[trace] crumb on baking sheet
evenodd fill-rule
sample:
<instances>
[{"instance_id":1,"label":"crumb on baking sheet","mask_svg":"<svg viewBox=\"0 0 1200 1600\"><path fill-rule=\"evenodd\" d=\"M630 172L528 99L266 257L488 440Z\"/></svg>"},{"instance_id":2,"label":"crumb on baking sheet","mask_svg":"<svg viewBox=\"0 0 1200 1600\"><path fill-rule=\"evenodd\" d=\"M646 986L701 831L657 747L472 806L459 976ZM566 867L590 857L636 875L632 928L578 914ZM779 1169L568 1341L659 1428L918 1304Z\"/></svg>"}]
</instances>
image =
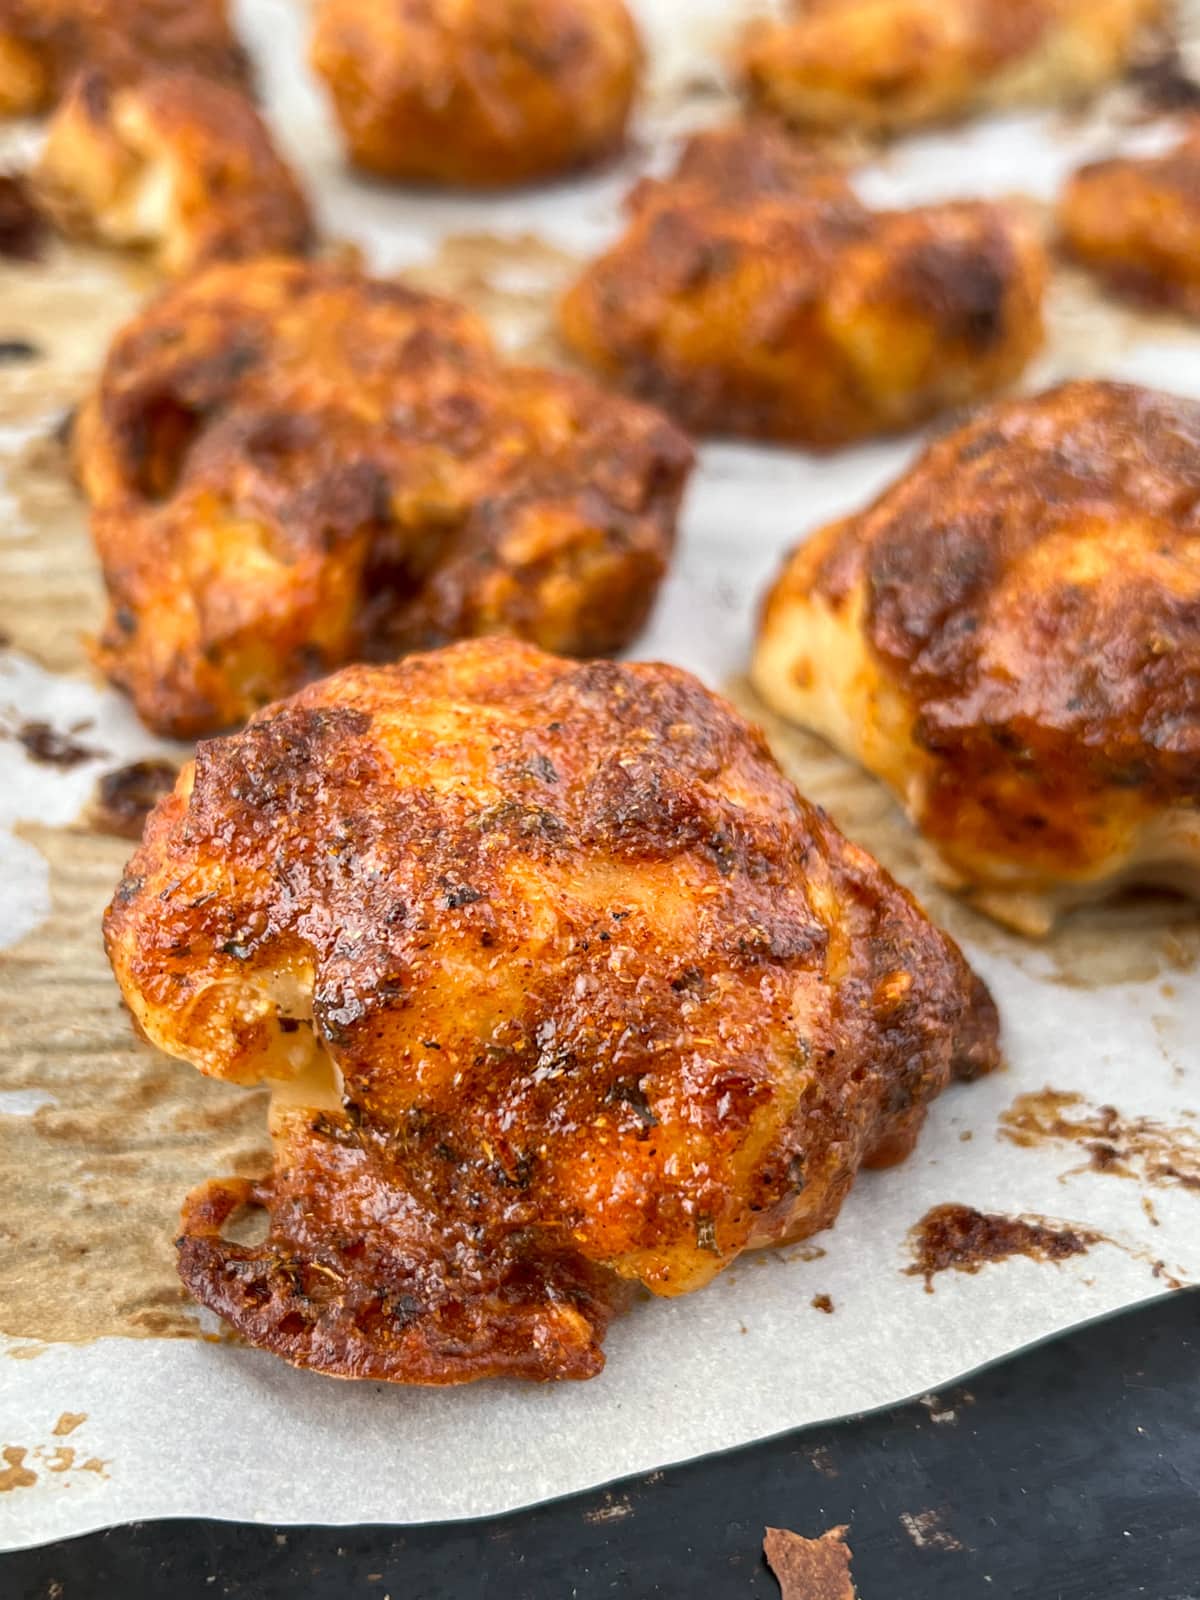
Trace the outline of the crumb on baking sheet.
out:
<instances>
[{"instance_id":1,"label":"crumb on baking sheet","mask_svg":"<svg viewBox=\"0 0 1200 1600\"><path fill-rule=\"evenodd\" d=\"M763 1544L765 1558L780 1585L782 1600L857 1600L851 1573L852 1552L846 1541L847 1525L841 1525L828 1530L817 1539L808 1539L786 1529L767 1527Z\"/></svg>"},{"instance_id":2,"label":"crumb on baking sheet","mask_svg":"<svg viewBox=\"0 0 1200 1600\"><path fill-rule=\"evenodd\" d=\"M945 1551L962 1551L966 1547L956 1536L943 1526L942 1520L945 1512L934 1508L930 1508L915 1513L901 1512L899 1519L915 1548Z\"/></svg>"},{"instance_id":3,"label":"crumb on baking sheet","mask_svg":"<svg viewBox=\"0 0 1200 1600\"><path fill-rule=\"evenodd\" d=\"M823 1476L832 1479L840 1476L839 1471L835 1463L830 1449L826 1446L815 1446L806 1451L807 1458L811 1466Z\"/></svg>"}]
</instances>

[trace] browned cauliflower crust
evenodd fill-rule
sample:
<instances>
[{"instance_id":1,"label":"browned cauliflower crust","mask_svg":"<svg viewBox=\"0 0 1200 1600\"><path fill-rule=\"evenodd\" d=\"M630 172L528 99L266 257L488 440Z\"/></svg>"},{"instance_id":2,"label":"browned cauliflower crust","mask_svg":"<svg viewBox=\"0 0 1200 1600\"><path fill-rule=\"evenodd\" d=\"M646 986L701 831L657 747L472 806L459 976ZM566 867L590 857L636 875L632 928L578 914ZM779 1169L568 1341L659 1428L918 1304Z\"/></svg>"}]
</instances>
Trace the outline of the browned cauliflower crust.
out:
<instances>
[{"instance_id":1,"label":"browned cauliflower crust","mask_svg":"<svg viewBox=\"0 0 1200 1600\"><path fill-rule=\"evenodd\" d=\"M481 322L457 305L332 265L266 259L210 269L166 292L120 332L75 428L76 469L93 504L93 530L111 602L97 660L152 728L186 737L234 725L271 699L351 659L385 659L464 636L508 632L571 655L608 654L629 642L649 612L672 549L678 504L693 455L685 438L660 416L572 377L501 363Z\"/></svg>"},{"instance_id":2,"label":"browned cauliflower crust","mask_svg":"<svg viewBox=\"0 0 1200 1600\"><path fill-rule=\"evenodd\" d=\"M782 714L816 729L887 783L925 835L945 876L995 916L1029 933L1046 932L1060 909L1133 879L1200 891L1200 449L1200 404L1115 383L1079 382L987 411L932 446L912 469L866 511L826 527L792 555L767 601L753 670L759 691Z\"/></svg>"},{"instance_id":3,"label":"browned cauliflower crust","mask_svg":"<svg viewBox=\"0 0 1200 1600\"><path fill-rule=\"evenodd\" d=\"M640 44L624 0L318 0L311 54L312 64L330 90L352 161L366 170L397 179L475 187L514 185L562 173L614 153L622 145L640 71Z\"/></svg>"},{"instance_id":4,"label":"browned cauliflower crust","mask_svg":"<svg viewBox=\"0 0 1200 1600\"><path fill-rule=\"evenodd\" d=\"M1072 177L1060 201L1059 218L1061 236L1071 257L1099 274L1113 290L1153 305L1174 308L1190 316L1200 316L1200 117L1192 117L1177 145L1168 154L1151 158L1112 159L1085 166Z\"/></svg>"},{"instance_id":5,"label":"browned cauliflower crust","mask_svg":"<svg viewBox=\"0 0 1200 1600\"><path fill-rule=\"evenodd\" d=\"M78 77L52 119L36 176L40 200L62 228L102 242L151 251L164 270L175 276L217 260L307 252L314 230L307 202L252 101L240 90L190 72L157 72L113 88L99 73L87 72Z\"/></svg>"},{"instance_id":6,"label":"browned cauliflower crust","mask_svg":"<svg viewBox=\"0 0 1200 1600\"><path fill-rule=\"evenodd\" d=\"M801 1238L832 1223L860 1166L894 1163L910 1151L933 1096L997 1062L996 1010L957 949L867 854L847 841L782 775L757 732L688 674L666 666L569 663L514 642L489 638L382 667L352 667L259 714L241 734L205 744L153 815L105 919L107 948L127 1003L148 1040L219 1078L273 1080L274 1178L211 1182L188 1201L179 1261L187 1287L252 1341L298 1365L341 1376L441 1384L500 1374L542 1379L594 1375L605 1325L639 1281L661 1296L697 1290L747 1248ZM222 1223L245 1204L267 1209L271 1232L257 1248L221 1238Z\"/></svg>"},{"instance_id":7,"label":"browned cauliflower crust","mask_svg":"<svg viewBox=\"0 0 1200 1600\"><path fill-rule=\"evenodd\" d=\"M786 135L764 124L704 132L690 143L673 178L641 183L630 198L631 226L616 245L584 271L561 305L561 326L568 343L596 368L705 434L741 435L826 447L909 427L944 409L993 392L1015 378L1041 343L1045 255L1029 221L1000 204L954 203L896 212L871 212L856 198L843 172L797 147Z\"/></svg>"},{"instance_id":8,"label":"browned cauliflower crust","mask_svg":"<svg viewBox=\"0 0 1200 1600\"><path fill-rule=\"evenodd\" d=\"M250 63L232 28L225 0L0 0L0 116L34 115L54 107L79 69L95 68L114 81L131 81L148 70L183 69L248 89L251 85Z\"/></svg>"},{"instance_id":9,"label":"browned cauliflower crust","mask_svg":"<svg viewBox=\"0 0 1200 1600\"><path fill-rule=\"evenodd\" d=\"M1020 104L1062 102L1093 91L1123 71L1144 28L1164 17L1164 0L807 0L790 20L755 24L748 32L738 63L751 101L801 127L886 133L959 118L972 112Z\"/></svg>"}]
</instances>

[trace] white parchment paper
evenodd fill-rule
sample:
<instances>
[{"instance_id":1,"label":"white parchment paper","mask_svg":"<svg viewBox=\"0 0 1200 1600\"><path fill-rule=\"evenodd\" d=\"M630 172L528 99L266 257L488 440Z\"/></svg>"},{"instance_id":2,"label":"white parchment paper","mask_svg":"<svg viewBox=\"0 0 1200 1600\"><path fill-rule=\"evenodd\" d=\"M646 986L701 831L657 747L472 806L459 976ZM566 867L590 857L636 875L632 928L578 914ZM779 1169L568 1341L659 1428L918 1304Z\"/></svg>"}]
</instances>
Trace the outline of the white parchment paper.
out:
<instances>
[{"instance_id":1,"label":"white parchment paper","mask_svg":"<svg viewBox=\"0 0 1200 1600\"><path fill-rule=\"evenodd\" d=\"M746 1257L705 1292L682 1301L641 1303L610 1331L606 1372L589 1384L538 1386L497 1383L439 1392L347 1384L297 1372L253 1350L220 1344L118 1340L46 1347L35 1359L0 1359L0 1443L49 1451L60 1413L87 1414L69 1442L96 1471L38 1474L36 1484L0 1494L0 1548L47 1540L127 1519L187 1515L284 1521L422 1521L486 1515L942 1386L981 1363L1085 1320L1165 1291L1159 1261L1179 1280L1200 1278L1200 1195L1175 1186L1153 1189L1079 1167L1077 1150L1020 1148L997 1136L998 1118L1019 1093L1049 1086L1185 1128L1200 1102L1200 975L1159 970L1098 987L1063 982L1054 951L1000 938L965 915L954 929L993 988L1004 1020L1007 1070L936 1103L917 1153L900 1169L861 1177L817 1258L801 1248ZM636 170L664 165L677 132L720 113L720 98L702 94L729 28L750 9L728 0L643 0L641 11L655 59L654 88L635 152L619 170L524 195L487 200L418 196L349 178L319 95L303 69L304 8L281 0L243 0L243 23L263 66L269 106L282 140L308 176L329 231L359 240L378 269L428 262L444 237L472 232L537 236L579 255L597 248L619 228L618 200ZM785 549L801 535L869 498L911 458L917 439L858 448L829 458L735 446L707 446L686 509L679 560L639 654L679 662L718 688L746 668L756 602ZM23 819L65 824L79 813L97 772L153 748L118 697L78 678L58 679L12 656L0 658L0 701L57 724L92 718L107 758L64 773L33 765L16 743L0 740L0 944L13 943L47 913L46 863L9 829ZM1121 139L1155 140L1157 131L1119 129L1103 112L1087 117L1020 115L906 143L862 176L864 194L886 204L958 194L1023 192L1049 201L1070 167ZM933 1294L906 1271L906 1232L929 1207L950 1200L1004 1213L1037 1212L1101 1230L1112 1242L1056 1267L1017 1258L972 1276L942 1273ZM1053 340L1031 383L1074 372L1115 374L1200 395L1200 338L1178 324L1087 312L1059 287L1052 300ZM37 1095L5 1099L0 1062L0 1111L32 1112ZM831 1296L834 1315L812 1309L814 1295ZM0 523L19 515L0 490Z\"/></svg>"}]
</instances>

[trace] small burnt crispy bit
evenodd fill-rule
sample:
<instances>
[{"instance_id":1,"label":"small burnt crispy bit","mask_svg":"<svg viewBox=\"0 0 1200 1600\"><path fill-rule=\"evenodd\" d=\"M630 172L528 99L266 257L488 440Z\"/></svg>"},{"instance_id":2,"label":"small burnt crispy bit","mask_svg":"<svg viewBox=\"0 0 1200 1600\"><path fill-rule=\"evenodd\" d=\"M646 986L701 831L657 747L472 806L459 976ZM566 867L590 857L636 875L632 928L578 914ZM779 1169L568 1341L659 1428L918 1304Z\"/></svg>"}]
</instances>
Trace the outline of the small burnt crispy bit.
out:
<instances>
[{"instance_id":1,"label":"small burnt crispy bit","mask_svg":"<svg viewBox=\"0 0 1200 1600\"><path fill-rule=\"evenodd\" d=\"M983 985L910 897L786 781L759 734L690 675L668 666L567 662L515 641L488 638L381 667L353 666L260 713L240 734L204 743L153 816L105 919L107 950L132 1015L149 1041L218 1078L272 1081L273 1178L210 1183L188 1201L178 1260L188 1289L257 1344L324 1373L445 1384L502 1373L540 1379L594 1375L606 1324L638 1282L667 1297L701 1288L745 1249L801 1238L832 1223L860 1167L898 1162L911 1150L931 1100L954 1078L984 1073L997 1062L997 1014ZM227 1220L246 1205L269 1212L268 1237L254 1247L223 1236Z\"/></svg>"},{"instance_id":2,"label":"small burnt crispy bit","mask_svg":"<svg viewBox=\"0 0 1200 1600\"><path fill-rule=\"evenodd\" d=\"M159 800L173 789L178 775L178 765L161 758L148 758L105 773L98 780L90 809L89 820L92 826L103 832L136 841L141 839L147 817Z\"/></svg>"},{"instance_id":3,"label":"small burnt crispy bit","mask_svg":"<svg viewBox=\"0 0 1200 1600\"><path fill-rule=\"evenodd\" d=\"M46 220L35 198L33 187L24 174L0 172L0 255L11 259L29 261L37 260L43 249L47 232Z\"/></svg>"},{"instance_id":4,"label":"small burnt crispy bit","mask_svg":"<svg viewBox=\"0 0 1200 1600\"><path fill-rule=\"evenodd\" d=\"M84 72L75 81L52 119L36 176L41 203L62 229L107 243L149 250L167 273L178 275L217 260L244 259L259 255L305 254L312 242L313 228L307 202L252 101L242 92L192 72L157 72L126 85L112 85L98 72Z\"/></svg>"},{"instance_id":5,"label":"small burnt crispy bit","mask_svg":"<svg viewBox=\"0 0 1200 1600\"><path fill-rule=\"evenodd\" d=\"M473 187L514 185L558 174L614 153L622 145L640 71L641 46L625 0L318 0L311 54L313 67L329 88L352 162L366 170L396 179Z\"/></svg>"},{"instance_id":6,"label":"small burnt crispy bit","mask_svg":"<svg viewBox=\"0 0 1200 1600\"><path fill-rule=\"evenodd\" d=\"M702 433L749 436L826 447L911 426L944 409L993 392L1016 377L1041 342L1045 256L1029 221L1003 205L962 202L894 212L872 212L858 200L841 169L797 147L785 133L762 123L707 131L691 141L673 178L641 183L630 198L631 224L616 246L585 270L560 307L566 341L595 367Z\"/></svg>"},{"instance_id":7,"label":"small burnt crispy bit","mask_svg":"<svg viewBox=\"0 0 1200 1600\"><path fill-rule=\"evenodd\" d=\"M929 841L933 867L983 909L1027 933L1045 933L1060 910L1133 880L1200 892L1200 403L1129 386L1081 381L989 410L932 446L911 470L864 512L829 525L792 554L766 602L754 667L755 683L775 710L822 733L888 784Z\"/></svg>"},{"instance_id":8,"label":"small burnt crispy bit","mask_svg":"<svg viewBox=\"0 0 1200 1600\"><path fill-rule=\"evenodd\" d=\"M1061 103L1092 92L1125 70L1144 31L1164 17L1164 0L808 0L795 17L751 25L740 51L738 66L751 102L801 127L886 133L956 119L977 111L1030 103Z\"/></svg>"},{"instance_id":9,"label":"small burnt crispy bit","mask_svg":"<svg viewBox=\"0 0 1200 1600\"><path fill-rule=\"evenodd\" d=\"M851 1574L852 1552L846 1540L848 1526L842 1525L830 1529L815 1539L808 1539L786 1529L767 1527L762 1547L765 1558L780 1586L780 1600L858 1600Z\"/></svg>"},{"instance_id":10,"label":"small burnt crispy bit","mask_svg":"<svg viewBox=\"0 0 1200 1600\"><path fill-rule=\"evenodd\" d=\"M252 86L249 60L232 29L226 0L0 0L0 116L34 115L53 108L79 70L93 67L115 81L130 81L153 69L184 69L248 89Z\"/></svg>"},{"instance_id":11,"label":"small burnt crispy bit","mask_svg":"<svg viewBox=\"0 0 1200 1600\"><path fill-rule=\"evenodd\" d=\"M627 644L647 617L669 559L692 448L666 419L576 378L502 363L480 321L454 304L337 265L263 259L209 269L166 292L121 332L72 433L77 472L93 506L92 526L111 602L97 661L156 731L187 737L235 725L270 700L352 659L386 659L465 636L508 632L571 655L607 654Z\"/></svg>"},{"instance_id":12,"label":"small burnt crispy bit","mask_svg":"<svg viewBox=\"0 0 1200 1600\"><path fill-rule=\"evenodd\" d=\"M1151 305L1174 308L1192 317L1200 317L1200 116L1188 118L1181 140L1167 153L1157 157L1112 159L1091 164L1074 173L1059 203L1060 234L1069 255L1102 277L1113 290Z\"/></svg>"}]
</instances>

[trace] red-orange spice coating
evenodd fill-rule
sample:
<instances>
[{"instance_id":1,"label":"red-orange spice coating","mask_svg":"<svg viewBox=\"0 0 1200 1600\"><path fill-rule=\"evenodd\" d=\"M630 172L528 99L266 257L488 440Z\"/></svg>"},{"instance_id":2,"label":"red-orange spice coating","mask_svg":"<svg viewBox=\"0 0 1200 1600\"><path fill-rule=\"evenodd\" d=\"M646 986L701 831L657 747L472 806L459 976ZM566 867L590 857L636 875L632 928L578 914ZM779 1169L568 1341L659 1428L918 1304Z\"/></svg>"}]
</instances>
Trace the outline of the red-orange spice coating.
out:
<instances>
[{"instance_id":1,"label":"red-orange spice coating","mask_svg":"<svg viewBox=\"0 0 1200 1600\"><path fill-rule=\"evenodd\" d=\"M1065 188L1059 207L1060 232L1069 254L1105 279L1114 290L1153 305L1175 308L1191 316L1200 316L1200 117L1191 117L1185 125L1184 136L1168 153L1154 157L1112 159L1089 164L1075 173Z\"/></svg>"},{"instance_id":2,"label":"red-orange spice coating","mask_svg":"<svg viewBox=\"0 0 1200 1600\"><path fill-rule=\"evenodd\" d=\"M871 211L855 196L845 172L764 123L712 129L691 140L673 177L640 183L631 196L629 228L617 243L584 271L559 308L563 336L593 367L702 433L751 436L826 447L911 426L939 411L998 390L1017 376L1041 342L1045 255L1027 219L1004 205L963 202L892 212Z\"/></svg>"},{"instance_id":3,"label":"red-orange spice coating","mask_svg":"<svg viewBox=\"0 0 1200 1600\"><path fill-rule=\"evenodd\" d=\"M990 409L938 441L868 509L826 527L792 553L765 606L755 674L762 691L783 710L827 729L894 788L946 860L972 883L1039 891L1061 884L1098 885L1111 873L1180 865L1167 881L1192 884L1200 842L1193 811L1200 791L1200 404L1190 399L1107 382L1077 382ZM843 686L838 714L806 687L834 670ZM836 659L813 624L819 615L839 634Z\"/></svg>"},{"instance_id":4,"label":"red-orange spice coating","mask_svg":"<svg viewBox=\"0 0 1200 1600\"><path fill-rule=\"evenodd\" d=\"M112 83L99 72L81 72L52 118L36 173L39 196L62 228L109 243L152 249L160 266L175 276L216 261L307 252L316 237L310 210L298 181L273 144L267 124L245 92L193 71L152 71L130 84Z\"/></svg>"},{"instance_id":5,"label":"red-orange spice coating","mask_svg":"<svg viewBox=\"0 0 1200 1600\"><path fill-rule=\"evenodd\" d=\"M352 667L259 715L240 735L202 744L173 796L160 803L106 917L106 944L127 1002L151 1041L214 1075L244 1080L335 1063L342 1095L316 1110L303 1085L276 1112L277 1174L262 1186L212 1186L190 1202L179 1259L187 1286L254 1341L299 1364L342 1375L442 1383L507 1372L537 1378L590 1376L600 1368L603 1327L637 1280L666 1296L699 1288L747 1247L802 1237L832 1222L860 1166L893 1163L909 1152L930 1101L955 1076L972 1077L996 1064L996 1010L956 948L869 857L796 793L753 728L687 674L666 666L568 663L512 641L473 641L385 668ZM271 1235L257 1248L220 1239L224 1216L247 1200L271 1211Z\"/></svg>"},{"instance_id":6,"label":"red-orange spice coating","mask_svg":"<svg viewBox=\"0 0 1200 1600\"><path fill-rule=\"evenodd\" d=\"M677 510L693 454L687 440L661 416L574 377L502 362L482 322L458 305L333 265L267 259L209 269L150 303L119 335L74 431L76 468L93 505L92 527L111 601L97 660L154 729L187 737L232 726L272 699L352 659L385 659L464 636L507 632L572 655L605 654L627 645L646 619L672 551Z\"/></svg>"},{"instance_id":7,"label":"red-orange spice coating","mask_svg":"<svg viewBox=\"0 0 1200 1600\"><path fill-rule=\"evenodd\" d=\"M392 178L485 188L518 184L564 172L615 153L622 145L640 73L642 48L625 0L319 0L315 13L311 58L314 69L330 90L351 158L361 168Z\"/></svg>"},{"instance_id":8,"label":"red-orange spice coating","mask_svg":"<svg viewBox=\"0 0 1200 1600\"><path fill-rule=\"evenodd\" d=\"M738 65L748 93L758 105L802 127L890 133L1013 104L1066 101L1094 91L1125 68L1147 26L1161 21L1168 8L1162 0L795 0L793 16L753 22L740 50Z\"/></svg>"},{"instance_id":9,"label":"red-orange spice coating","mask_svg":"<svg viewBox=\"0 0 1200 1600\"><path fill-rule=\"evenodd\" d=\"M248 88L251 76L248 58L233 31L226 0L0 0L0 115L30 115L54 106L78 70L92 67L114 81L130 81L153 69L185 69Z\"/></svg>"}]
</instances>

